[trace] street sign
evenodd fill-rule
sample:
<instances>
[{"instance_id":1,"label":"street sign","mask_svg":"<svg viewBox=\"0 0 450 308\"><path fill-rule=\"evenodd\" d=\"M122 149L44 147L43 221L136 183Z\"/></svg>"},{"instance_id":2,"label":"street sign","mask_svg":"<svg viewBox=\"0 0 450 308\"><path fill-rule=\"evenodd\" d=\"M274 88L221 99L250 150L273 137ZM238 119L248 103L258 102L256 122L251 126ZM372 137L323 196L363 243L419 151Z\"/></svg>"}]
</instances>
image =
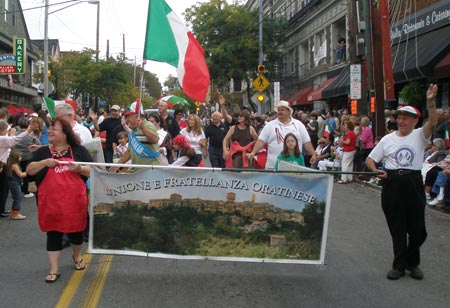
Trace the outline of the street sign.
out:
<instances>
[{"instance_id":1,"label":"street sign","mask_svg":"<svg viewBox=\"0 0 450 308\"><path fill-rule=\"evenodd\" d=\"M355 65L350 65L350 99L354 100L358 100L361 99L362 92L361 83L361 65L359 64L353 64Z\"/></svg>"},{"instance_id":2,"label":"street sign","mask_svg":"<svg viewBox=\"0 0 450 308\"><path fill-rule=\"evenodd\" d=\"M353 64L355 65L350 65L350 82L361 82L361 65L359 64Z\"/></svg>"},{"instance_id":3,"label":"street sign","mask_svg":"<svg viewBox=\"0 0 450 308\"><path fill-rule=\"evenodd\" d=\"M258 90L260 92L264 91L270 84L268 80L263 76L265 75L260 74L253 82L252 84L254 88Z\"/></svg>"},{"instance_id":4,"label":"street sign","mask_svg":"<svg viewBox=\"0 0 450 308\"><path fill-rule=\"evenodd\" d=\"M354 82L354 81L350 83L350 99L354 100L358 100L361 99L361 82Z\"/></svg>"},{"instance_id":5,"label":"street sign","mask_svg":"<svg viewBox=\"0 0 450 308\"><path fill-rule=\"evenodd\" d=\"M278 104L280 100L280 82L274 82L274 104L277 105L278 105Z\"/></svg>"}]
</instances>

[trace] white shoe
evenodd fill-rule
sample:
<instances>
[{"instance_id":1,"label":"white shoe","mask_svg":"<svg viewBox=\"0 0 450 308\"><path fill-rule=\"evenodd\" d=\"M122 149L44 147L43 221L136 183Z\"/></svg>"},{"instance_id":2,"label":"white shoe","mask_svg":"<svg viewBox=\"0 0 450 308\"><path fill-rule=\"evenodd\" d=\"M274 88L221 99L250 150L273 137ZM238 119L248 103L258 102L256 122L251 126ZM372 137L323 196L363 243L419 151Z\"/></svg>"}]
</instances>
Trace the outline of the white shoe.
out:
<instances>
[{"instance_id":1,"label":"white shoe","mask_svg":"<svg viewBox=\"0 0 450 308\"><path fill-rule=\"evenodd\" d=\"M24 195L25 198L29 198L34 197L34 193L30 192L30 193Z\"/></svg>"},{"instance_id":2,"label":"white shoe","mask_svg":"<svg viewBox=\"0 0 450 308\"><path fill-rule=\"evenodd\" d=\"M438 195L435 199L431 200L428 204L431 206L435 206L439 204L442 204L443 202L443 196L439 197Z\"/></svg>"},{"instance_id":3,"label":"white shoe","mask_svg":"<svg viewBox=\"0 0 450 308\"><path fill-rule=\"evenodd\" d=\"M15 220L25 220L26 218L27 217L23 215L19 213L20 214L12 215L11 214L10 219Z\"/></svg>"},{"instance_id":4,"label":"white shoe","mask_svg":"<svg viewBox=\"0 0 450 308\"><path fill-rule=\"evenodd\" d=\"M373 177L369 179L371 180L368 181L369 184L375 184L377 182L377 178Z\"/></svg>"},{"instance_id":5,"label":"white shoe","mask_svg":"<svg viewBox=\"0 0 450 308\"><path fill-rule=\"evenodd\" d=\"M426 199L427 201L431 200L431 197L429 193L425 193Z\"/></svg>"}]
</instances>

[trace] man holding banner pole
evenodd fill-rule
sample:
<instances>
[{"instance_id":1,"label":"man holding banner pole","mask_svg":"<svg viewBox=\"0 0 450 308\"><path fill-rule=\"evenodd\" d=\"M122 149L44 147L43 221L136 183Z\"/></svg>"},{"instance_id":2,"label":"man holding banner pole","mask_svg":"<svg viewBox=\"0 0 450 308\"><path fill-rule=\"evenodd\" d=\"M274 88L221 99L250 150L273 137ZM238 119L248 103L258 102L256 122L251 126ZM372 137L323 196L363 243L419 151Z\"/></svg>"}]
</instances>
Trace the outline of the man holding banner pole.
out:
<instances>
[{"instance_id":1,"label":"man holding banner pole","mask_svg":"<svg viewBox=\"0 0 450 308\"><path fill-rule=\"evenodd\" d=\"M143 117L143 110L139 100L131 104L128 108L128 110L125 114L127 126L125 129L128 133L129 146L126 152L122 156L117 163L120 164L124 164L131 159L132 164L145 165L160 165L161 163L158 141L160 140L156 129L154 125ZM114 166L109 169L110 172L118 172L119 168Z\"/></svg>"}]
</instances>

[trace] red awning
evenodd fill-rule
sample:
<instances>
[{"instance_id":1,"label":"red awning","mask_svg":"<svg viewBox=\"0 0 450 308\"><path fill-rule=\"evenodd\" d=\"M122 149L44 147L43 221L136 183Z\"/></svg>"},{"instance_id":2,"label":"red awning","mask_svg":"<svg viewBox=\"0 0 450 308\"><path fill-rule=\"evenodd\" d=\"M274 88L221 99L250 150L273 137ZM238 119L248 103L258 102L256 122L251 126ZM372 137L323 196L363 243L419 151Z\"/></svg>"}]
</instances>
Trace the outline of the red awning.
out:
<instances>
[{"instance_id":1,"label":"red awning","mask_svg":"<svg viewBox=\"0 0 450 308\"><path fill-rule=\"evenodd\" d=\"M21 112L25 113L29 115L33 113L34 113L34 111L24 106L19 106L18 108L20 112Z\"/></svg>"},{"instance_id":2,"label":"red awning","mask_svg":"<svg viewBox=\"0 0 450 308\"><path fill-rule=\"evenodd\" d=\"M21 112L17 106L13 105L7 105L6 108L8 112L9 115L15 115Z\"/></svg>"},{"instance_id":3,"label":"red awning","mask_svg":"<svg viewBox=\"0 0 450 308\"><path fill-rule=\"evenodd\" d=\"M312 88L314 87L310 86L309 87L301 89L288 99L288 103L289 102L291 106L302 105L310 104L313 102L308 102L307 98L309 93L314 89Z\"/></svg>"},{"instance_id":4,"label":"red awning","mask_svg":"<svg viewBox=\"0 0 450 308\"><path fill-rule=\"evenodd\" d=\"M450 53L448 53L434 68L434 77L444 78L445 77L449 77L450 75Z\"/></svg>"},{"instance_id":5,"label":"red awning","mask_svg":"<svg viewBox=\"0 0 450 308\"><path fill-rule=\"evenodd\" d=\"M311 103L317 100L321 100L323 96L322 95L323 90L334 81L337 77L333 77L333 78L328 79L321 84L320 84L318 88L317 88L308 95L307 100Z\"/></svg>"},{"instance_id":6,"label":"red awning","mask_svg":"<svg viewBox=\"0 0 450 308\"><path fill-rule=\"evenodd\" d=\"M34 112L34 111L24 106L16 106L12 104L8 105L7 104L6 108L8 112L9 115L16 115L20 113L29 114L35 113Z\"/></svg>"}]
</instances>

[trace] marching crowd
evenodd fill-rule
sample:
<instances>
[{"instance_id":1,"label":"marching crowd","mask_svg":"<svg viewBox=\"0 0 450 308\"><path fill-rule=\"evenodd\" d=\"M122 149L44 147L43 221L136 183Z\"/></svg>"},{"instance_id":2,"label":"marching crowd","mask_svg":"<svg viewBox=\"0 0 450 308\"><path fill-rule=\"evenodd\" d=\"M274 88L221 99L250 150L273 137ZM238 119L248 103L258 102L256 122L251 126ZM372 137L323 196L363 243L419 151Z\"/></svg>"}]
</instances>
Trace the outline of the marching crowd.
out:
<instances>
[{"instance_id":1,"label":"marching crowd","mask_svg":"<svg viewBox=\"0 0 450 308\"><path fill-rule=\"evenodd\" d=\"M391 148L385 144L389 138L409 136L414 126L405 129L403 114L415 119L408 124L417 125L421 116L418 110L409 106L402 107L396 112L386 111L386 137L373 137L370 117L350 115L347 110L312 112L294 111L286 101L280 101L273 112L261 115L254 114L245 106L239 113L230 114L227 109L224 96L219 96L220 111L215 112L208 118L192 114L185 116L181 110L176 110L173 117L169 114L167 102L159 102L158 112L146 114L138 100L134 102L124 111L117 105L110 106L110 114L105 112L99 115L92 112L85 118L78 117L70 104L56 105L55 119L50 119L44 111L34 114L8 118L5 110L0 110L0 157L1 161L0 188L0 216L22 221L25 217L21 212L21 198L35 196L28 190L29 180L35 181L37 188L38 222L42 231L47 233L47 248L50 270L44 281L51 283L59 279L59 258L61 254L63 236L67 235L72 247L74 270L84 270L85 264L81 257L81 250L87 223L87 183L91 165L82 163L94 161L89 152L84 146L96 139L102 142L104 162L108 164L159 165L198 167L204 166L204 159L209 159L212 167L223 168L245 168L278 169L280 160L320 170L339 170L341 174L338 183L345 184L354 181L354 171L372 171L378 176L360 178L373 183L384 183L391 178L390 174L402 175L411 173L410 165L400 165L400 158L396 158L393 166ZM424 154L422 172L425 185L423 193L429 200L430 207L442 204L450 195L450 188L446 185L450 176L450 155L446 150L450 145L448 134L450 122L450 109L436 111L438 124L431 126L430 122L424 122L423 130L425 134L433 128L432 138L418 137L417 145L429 148ZM398 272L388 274L389 279L398 279L408 265L413 267L412 277L421 280L419 270L415 270L419 263L416 257L412 264L394 262L393 268ZM133 172L128 168L110 165L108 172ZM9 190L13 200L10 213L5 207ZM437 89L430 86L427 96L434 101ZM64 194L54 194L54 185L67 188ZM390 229L396 221L385 212ZM398 244L393 233L394 246Z\"/></svg>"}]
</instances>

